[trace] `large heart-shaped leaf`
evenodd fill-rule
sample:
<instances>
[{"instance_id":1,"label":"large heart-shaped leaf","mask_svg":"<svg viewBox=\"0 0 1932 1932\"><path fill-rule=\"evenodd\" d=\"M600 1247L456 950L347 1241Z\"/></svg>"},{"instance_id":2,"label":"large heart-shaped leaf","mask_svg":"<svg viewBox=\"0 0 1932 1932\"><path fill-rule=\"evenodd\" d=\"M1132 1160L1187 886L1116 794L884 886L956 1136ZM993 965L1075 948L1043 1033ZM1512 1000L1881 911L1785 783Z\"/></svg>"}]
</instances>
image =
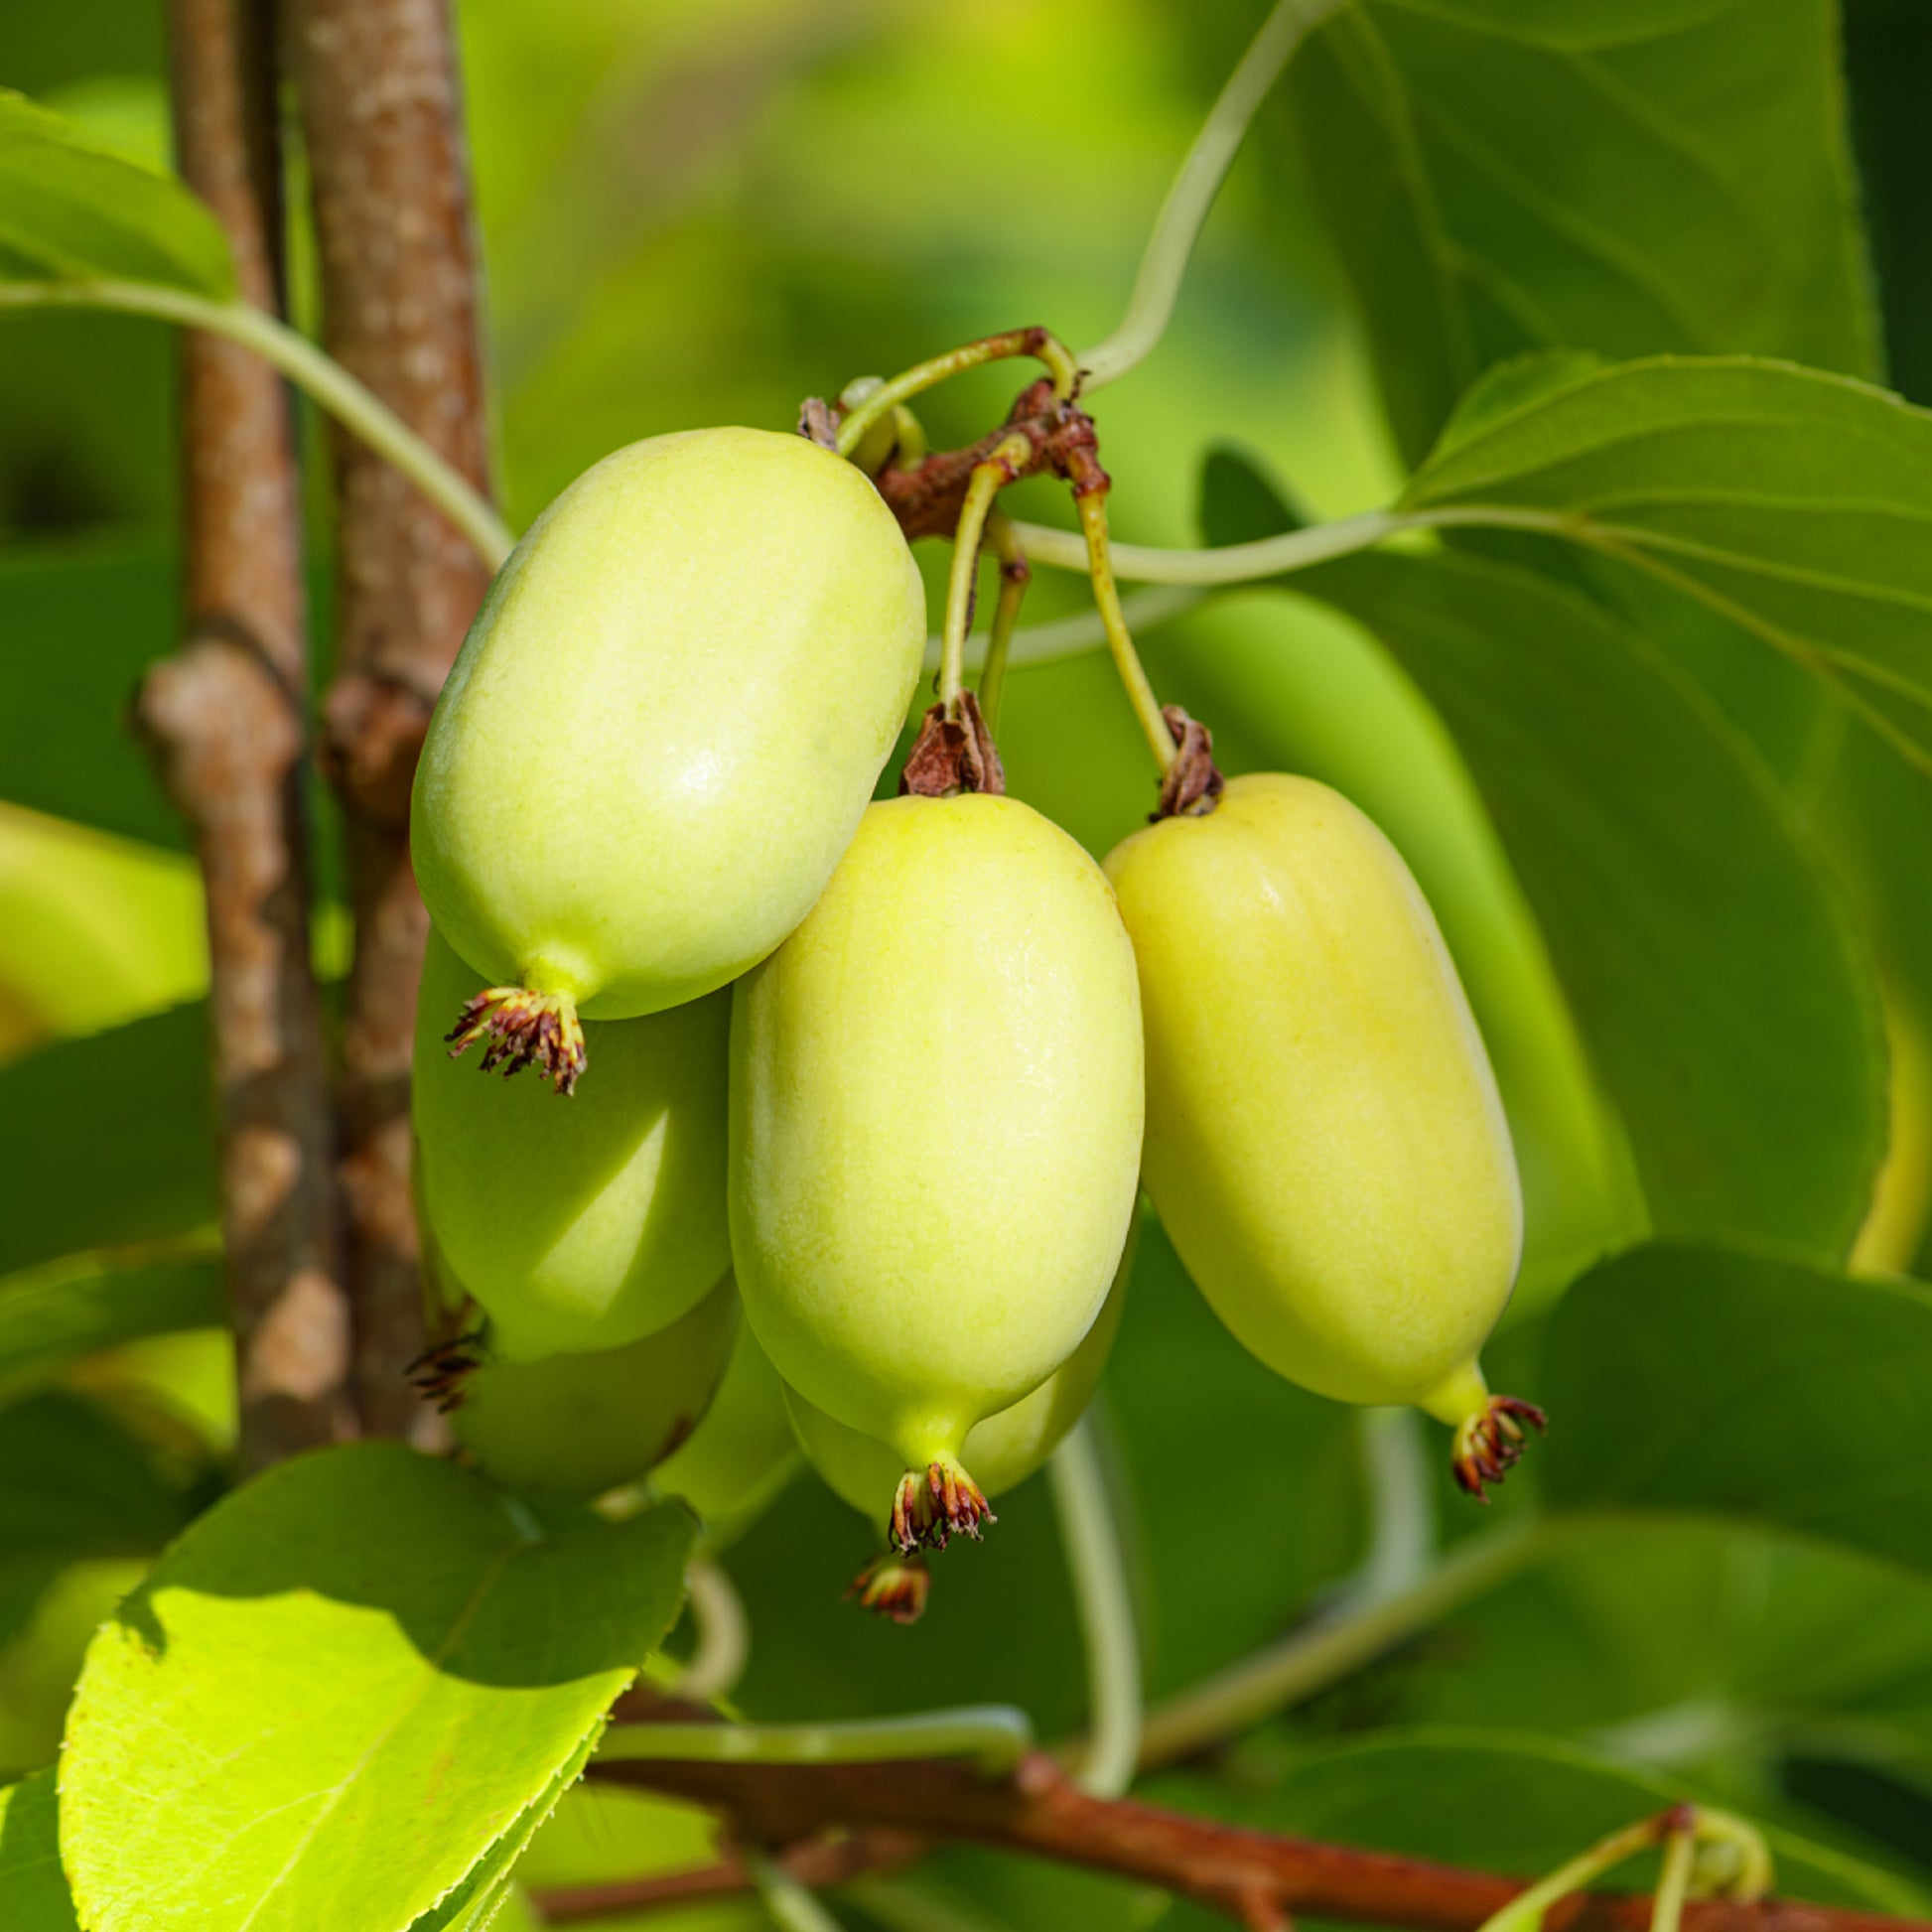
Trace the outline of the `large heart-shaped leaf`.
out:
<instances>
[{"instance_id":1,"label":"large heart-shaped leaf","mask_svg":"<svg viewBox=\"0 0 1932 1932\"><path fill-rule=\"evenodd\" d=\"M1534 346L1574 345L1617 355L1750 350L1864 375L1875 371L1877 353L1845 140L1832 0L1355 0L1315 35L1289 69L1287 121L1307 160L1315 196L1362 310L1387 410L1411 459L1425 451L1460 393L1488 364Z\"/></svg>"},{"instance_id":2,"label":"large heart-shaped leaf","mask_svg":"<svg viewBox=\"0 0 1932 1932\"><path fill-rule=\"evenodd\" d=\"M1549 1323L1543 1394L1555 1419L1544 1474L1552 1506L1690 1510L1805 1532L1925 1570L1932 1569L1932 1290L1912 1283L1853 1279L1787 1259L1717 1247L1657 1244L1610 1258L1575 1285Z\"/></svg>"},{"instance_id":3,"label":"large heart-shaped leaf","mask_svg":"<svg viewBox=\"0 0 1932 1932\"><path fill-rule=\"evenodd\" d=\"M1932 766L1932 575L1923 531L1932 517L1932 415L1856 381L1787 366L1737 359L1648 361L1590 369L1567 357L1553 365L1554 380L1528 384L1513 370L1485 384L1410 483L1401 506L1441 525L1515 529L1548 541L1582 545L1606 564L1640 571L1726 618L1842 688L1870 717Z\"/></svg>"},{"instance_id":4,"label":"large heart-shaped leaf","mask_svg":"<svg viewBox=\"0 0 1932 1932\"><path fill-rule=\"evenodd\" d=\"M94 1932L272 1932L328 1924L351 1932L398 1931L447 1897L579 1760L608 1707L675 1619L696 1521L674 1504L618 1525L581 1511L540 1518L465 1471L391 1444L365 1444L281 1463L197 1522L94 1640L75 1696L62 1766L62 1849L83 1915Z\"/></svg>"}]
</instances>

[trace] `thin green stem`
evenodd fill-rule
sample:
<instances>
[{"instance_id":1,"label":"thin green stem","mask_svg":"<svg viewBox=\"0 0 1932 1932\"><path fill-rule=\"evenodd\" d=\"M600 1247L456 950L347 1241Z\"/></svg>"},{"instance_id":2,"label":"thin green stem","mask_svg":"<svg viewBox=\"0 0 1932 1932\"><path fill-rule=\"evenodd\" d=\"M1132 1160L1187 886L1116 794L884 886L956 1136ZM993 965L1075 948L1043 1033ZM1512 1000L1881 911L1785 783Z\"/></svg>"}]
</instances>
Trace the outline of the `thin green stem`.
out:
<instances>
[{"instance_id":1,"label":"thin green stem","mask_svg":"<svg viewBox=\"0 0 1932 1932\"><path fill-rule=\"evenodd\" d=\"M982 537L998 491L1014 478L1014 464L1024 459L1030 448L1026 438L1018 435L1004 440L986 460L976 465L970 475L955 534L944 622L938 680L938 697L950 716L962 689L965 642L971 620Z\"/></svg>"},{"instance_id":2,"label":"thin green stem","mask_svg":"<svg viewBox=\"0 0 1932 1932\"><path fill-rule=\"evenodd\" d=\"M676 1695L690 1703L710 1703L728 1695L742 1676L750 1657L750 1624L744 1605L730 1579L717 1563L702 1556L692 1563L687 1581L687 1601L698 1636L697 1646L676 1688Z\"/></svg>"},{"instance_id":3,"label":"thin green stem","mask_svg":"<svg viewBox=\"0 0 1932 1932\"><path fill-rule=\"evenodd\" d=\"M1685 1829L1671 1832L1666 1837L1662 1866L1653 1899L1650 1932L1680 1932L1683 1906L1689 1891L1698 1844L1695 1830Z\"/></svg>"},{"instance_id":4,"label":"thin green stem","mask_svg":"<svg viewBox=\"0 0 1932 1932\"><path fill-rule=\"evenodd\" d=\"M1438 514L1378 510L1253 542L1202 549L1166 549L1128 544L1112 545L1114 574L1129 581L1202 587L1227 586L1269 579L1373 546L1404 530L1429 527L1445 519ZM1049 526L1018 521L1015 528L1031 562L1081 572L1088 569L1087 545L1081 535Z\"/></svg>"},{"instance_id":5,"label":"thin green stem","mask_svg":"<svg viewBox=\"0 0 1932 1932\"><path fill-rule=\"evenodd\" d=\"M1011 331L967 344L922 362L868 391L855 409L840 421L837 439L838 454L850 457L877 421L900 404L960 372L992 361L1024 355L1034 356L1048 369L1057 398L1070 399L1078 384L1079 368L1069 350L1047 331L1036 327Z\"/></svg>"},{"instance_id":6,"label":"thin green stem","mask_svg":"<svg viewBox=\"0 0 1932 1932\"><path fill-rule=\"evenodd\" d=\"M1133 369L1154 349L1168 326L1192 249L1224 178L1261 103L1308 33L1338 8L1342 0L1279 0L1230 76L1192 144L1156 220L1123 318L1110 337L1079 354L1085 391L1096 389Z\"/></svg>"},{"instance_id":7,"label":"thin green stem","mask_svg":"<svg viewBox=\"0 0 1932 1932\"><path fill-rule=\"evenodd\" d=\"M1165 777L1174 760L1177 750L1129 631L1114 574L1107 525L1105 488L1076 491L1075 499L1085 539L1088 573L1092 584L1095 603L1114 664L1152 751L1159 769Z\"/></svg>"},{"instance_id":8,"label":"thin green stem","mask_svg":"<svg viewBox=\"0 0 1932 1932\"><path fill-rule=\"evenodd\" d=\"M1540 1932L1545 1914L1557 1901L1579 1890L1626 1859L1657 1844L1668 1832L1675 1811L1652 1815L1609 1834L1518 1894L1489 1918L1478 1932Z\"/></svg>"},{"instance_id":9,"label":"thin green stem","mask_svg":"<svg viewBox=\"0 0 1932 1932\"><path fill-rule=\"evenodd\" d=\"M501 567L515 538L485 498L462 475L367 388L304 337L258 309L241 302L216 303L166 287L106 280L0 284L0 308L83 307L146 315L224 337L255 351L406 477L447 515L492 571Z\"/></svg>"},{"instance_id":10,"label":"thin green stem","mask_svg":"<svg viewBox=\"0 0 1932 1932\"><path fill-rule=\"evenodd\" d=\"M1027 1715L1009 1706L979 1706L924 1713L909 1717L812 1725L616 1724L606 1730L596 1755L602 1761L654 1760L725 1763L815 1764L888 1762L913 1758L964 1756L989 1773L1009 1771L1032 1746L1033 1734Z\"/></svg>"},{"instance_id":11,"label":"thin green stem","mask_svg":"<svg viewBox=\"0 0 1932 1932\"><path fill-rule=\"evenodd\" d=\"M778 1932L844 1932L839 1922L818 1900L812 1891L761 1851L748 1849L743 1855L744 1864L766 1914Z\"/></svg>"},{"instance_id":12,"label":"thin green stem","mask_svg":"<svg viewBox=\"0 0 1932 1932\"><path fill-rule=\"evenodd\" d=\"M1302 1630L1246 1658L1157 1708L1148 1716L1139 1763L1143 1772L1180 1759L1325 1688L1446 1615L1494 1588L1552 1552L1577 1519L1541 1519L1504 1526L1455 1544L1429 1575L1403 1592Z\"/></svg>"},{"instance_id":13,"label":"thin green stem","mask_svg":"<svg viewBox=\"0 0 1932 1932\"><path fill-rule=\"evenodd\" d=\"M1093 1797L1119 1798L1132 1784L1139 1758L1143 1710L1140 1654L1129 1583L1105 1473L1090 1418L1084 1416L1054 1449L1049 1466L1055 1507L1072 1583L1087 1659L1092 1729L1075 1781Z\"/></svg>"},{"instance_id":14,"label":"thin green stem","mask_svg":"<svg viewBox=\"0 0 1932 1932\"><path fill-rule=\"evenodd\" d=\"M1089 610L1015 631L1009 650L1009 665L1048 663L1084 654L1105 644L1106 633L1097 611ZM1123 597L1122 610L1134 633L1142 634L1205 603L1212 593L1186 588L1159 587ZM966 659L968 668L984 663L991 639L968 636ZM943 640L936 633L928 636L924 662L927 672L936 672Z\"/></svg>"},{"instance_id":15,"label":"thin green stem","mask_svg":"<svg viewBox=\"0 0 1932 1932\"><path fill-rule=\"evenodd\" d=\"M1031 570L1014 530L1013 520L996 502L989 513L986 535L1000 561L999 590L978 685L978 701L989 732L996 732L1003 689L1019 616L1031 578Z\"/></svg>"}]
</instances>

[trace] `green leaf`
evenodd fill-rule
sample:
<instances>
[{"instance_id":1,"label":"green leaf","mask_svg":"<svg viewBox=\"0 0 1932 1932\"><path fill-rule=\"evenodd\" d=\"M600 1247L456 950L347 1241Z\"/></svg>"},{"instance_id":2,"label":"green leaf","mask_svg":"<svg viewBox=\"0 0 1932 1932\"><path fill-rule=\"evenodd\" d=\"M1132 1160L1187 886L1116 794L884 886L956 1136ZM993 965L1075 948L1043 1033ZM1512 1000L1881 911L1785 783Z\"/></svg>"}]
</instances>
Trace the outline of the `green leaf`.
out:
<instances>
[{"instance_id":1,"label":"green leaf","mask_svg":"<svg viewBox=\"0 0 1932 1932\"><path fill-rule=\"evenodd\" d=\"M59 1860L59 1814L55 1772L50 1768L0 1791L0 1922L11 1932L79 1932L73 1901Z\"/></svg>"},{"instance_id":2,"label":"green leaf","mask_svg":"<svg viewBox=\"0 0 1932 1932\"><path fill-rule=\"evenodd\" d=\"M1297 1751L1265 1794L1247 1798L1202 1778L1170 1779L1153 1795L1252 1826L1529 1876L1550 1870L1608 1832L1698 1793L1567 1745L1506 1732L1426 1728ZM1766 1829L1776 1862L1778 1894L1906 1914L1925 1911L1926 1896L1905 1879L1775 1829ZM1655 1856L1619 1868L1609 1883L1648 1884L1656 1871Z\"/></svg>"},{"instance_id":3,"label":"green leaf","mask_svg":"<svg viewBox=\"0 0 1932 1932\"><path fill-rule=\"evenodd\" d=\"M199 1931L404 1927L440 1903L577 1761L602 1715L675 1619L696 1522L675 1504L615 1525L583 1511L541 1519L456 1466L373 1442L280 1463L194 1524L92 1644L76 1695L63 1758L63 1854L91 1932L193 1923Z\"/></svg>"},{"instance_id":4,"label":"green leaf","mask_svg":"<svg viewBox=\"0 0 1932 1932\"><path fill-rule=\"evenodd\" d=\"M1750 753L1692 685L1609 612L1536 574L1454 553L1427 556L1388 553L1351 557L1289 580L1360 621L1397 655L1448 724L1476 781L1539 922L1599 1075L1624 1120L1655 1226L1666 1232L1728 1232L1778 1239L1838 1259L1863 1214L1884 1135L1884 1047L1870 969L1817 844Z\"/></svg>"},{"instance_id":5,"label":"green leaf","mask_svg":"<svg viewBox=\"0 0 1932 1932\"><path fill-rule=\"evenodd\" d=\"M76 1393L53 1388L0 1408L0 1555L44 1557L58 1564L83 1557L145 1555L160 1549L182 1526L192 1510L189 1489L158 1460L154 1448L101 1405Z\"/></svg>"},{"instance_id":6,"label":"green leaf","mask_svg":"<svg viewBox=\"0 0 1932 1932\"><path fill-rule=\"evenodd\" d=\"M211 1258L125 1265L105 1259L57 1266L0 1283L0 1396L47 1379L86 1355L139 1337L225 1325L228 1316L219 1264Z\"/></svg>"},{"instance_id":7,"label":"green leaf","mask_svg":"<svg viewBox=\"0 0 1932 1932\"><path fill-rule=\"evenodd\" d=\"M96 146L66 121L12 91L0 89L0 274L18 280L24 270L36 279L102 278L160 284L219 300L233 294L234 272L225 237L209 208L178 182Z\"/></svg>"},{"instance_id":8,"label":"green leaf","mask_svg":"<svg viewBox=\"0 0 1932 1932\"><path fill-rule=\"evenodd\" d=\"M1289 69L1286 116L1363 316L1386 408L1411 460L1430 445L1461 393L1488 364L1537 346L1576 346L1624 357L1671 351L1753 351L1863 375L1876 372L1877 352L1842 122L1835 6L1825 0L1356 0L1314 36Z\"/></svg>"},{"instance_id":9,"label":"green leaf","mask_svg":"<svg viewBox=\"0 0 1932 1932\"><path fill-rule=\"evenodd\" d=\"M0 794L15 803L157 845L184 850L190 842L185 821L165 795L129 727L130 710L146 667L173 649L179 637L179 573L173 558L156 546L81 553L25 550L0 560L0 599L9 617L0 630Z\"/></svg>"},{"instance_id":10,"label":"green leaf","mask_svg":"<svg viewBox=\"0 0 1932 1932\"><path fill-rule=\"evenodd\" d=\"M1554 1420L1544 1475L1552 1506L1688 1510L1803 1532L1923 1569L1932 1567L1932 1411L1923 1398L1932 1377L1932 1291L1914 1284L1852 1279L1793 1261L1712 1247L1659 1244L1608 1259L1576 1285L1551 1318L1543 1389Z\"/></svg>"},{"instance_id":11,"label":"green leaf","mask_svg":"<svg viewBox=\"0 0 1932 1932\"><path fill-rule=\"evenodd\" d=\"M1437 516L1508 523L1544 538L1584 544L1598 557L1648 573L1710 606L1842 688L1872 718L1932 767L1932 567L1923 533L1932 516L1932 415L1856 381L1781 365L1724 359L1646 361L1588 372L1448 437L1412 480L1401 507Z\"/></svg>"},{"instance_id":12,"label":"green leaf","mask_svg":"<svg viewBox=\"0 0 1932 1932\"><path fill-rule=\"evenodd\" d=\"M92 1036L56 1043L0 1069L0 1166L17 1200L33 1203L33 1211L0 1218L0 1271L11 1272L62 1256L189 1233L212 1224L216 1213L214 1120L209 1086L207 1009L200 1005L179 1008Z\"/></svg>"}]
</instances>

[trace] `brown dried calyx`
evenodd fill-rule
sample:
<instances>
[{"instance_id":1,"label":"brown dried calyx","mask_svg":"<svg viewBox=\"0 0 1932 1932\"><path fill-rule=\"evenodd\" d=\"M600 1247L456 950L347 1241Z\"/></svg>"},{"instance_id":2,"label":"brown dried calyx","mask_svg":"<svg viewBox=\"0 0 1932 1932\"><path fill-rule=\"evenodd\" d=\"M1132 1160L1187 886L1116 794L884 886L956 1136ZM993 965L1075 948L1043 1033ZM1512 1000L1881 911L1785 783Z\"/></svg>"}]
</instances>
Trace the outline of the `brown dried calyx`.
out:
<instances>
[{"instance_id":1,"label":"brown dried calyx","mask_svg":"<svg viewBox=\"0 0 1932 1932\"><path fill-rule=\"evenodd\" d=\"M888 1528L888 1540L893 1550L905 1557L920 1549L943 1550L952 1535L962 1534L978 1542L982 1524L998 1521L978 1483L952 1455L942 1455L932 1460L923 1471L905 1470L896 1492Z\"/></svg>"},{"instance_id":2,"label":"brown dried calyx","mask_svg":"<svg viewBox=\"0 0 1932 1932\"><path fill-rule=\"evenodd\" d=\"M421 1399L434 1405L439 1414L447 1414L462 1406L470 1377L483 1365L478 1349L483 1337L481 1328L435 1343L407 1365L408 1378Z\"/></svg>"},{"instance_id":3,"label":"brown dried calyx","mask_svg":"<svg viewBox=\"0 0 1932 1932\"><path fill-rule=\"evenodd\" d=\"M484 1044L481 1070L486 1073L501 1068L506 1078L529 1065L552 1082L559 1096L569 1096L588 1065L582 1026L574 1002L566 994L548 994L521 987L500 986L484 989L466 1003L454 1029L445 1036L452 1058L461 1056L474 1042Z\"/></svg>"},{"instance_id":4,"label":"brown dried calyx","mask_svg":"<svg viewBox=\"0 0 1932 1932\"><path fill-rule=\"evenodd\" d=\"M1540 1435L1547 1432L1547 1417L1540 1408L1517 1397L1492 1395L1483 1407L1457 1429L1452 1449L1452 1467L1459 1486L1478 1501L1487 1503L1486 1485L1500 1482L1520 1457L1525 1443L1524 1424L1534 1427Z\"/></svg>"},{"instance_id":5,"label":"brown dried calyx","mask_svg":"<svg viewBox=\"0 0 1932 1932\"><path fill-rule=\"evenodd\" d=\"M1178 705L1164 706L1162 714L1177 746L1176 757L1164 777L1157 811L1149 815L1152 822L1179 815L1204 815L1213 810L1224 788L1224 778L1212 759L1212 735L1206 726L1193 719Z\"/></svg>"},{"instance_id":6,"label":"brown dried calyx","mask_svg":"<svg viewBox=\"0 0 1932 1932\"><path fill-rule=\"evenodd\" d=\"M857 1599L862 1608L905 1626L917 1621L925 1608L930 1587L930 1574L922 1555L893 1552L879 1557L862 1571L845 1592L846 1600Z\"/></svg>"},{"instance_id":7,"label":"brown dried calyx","mask_svg":"<svg viewBox=\"0 0 1932 1932\"><path fill-rule=\"evenodd\" d=\"M922 727L900 773L899 795L946 797L969 791L1004 795L1005 783L1002 763L974 693L962 690L951 707L937 703L925 713Z\"/></svg>"}]
</instances>

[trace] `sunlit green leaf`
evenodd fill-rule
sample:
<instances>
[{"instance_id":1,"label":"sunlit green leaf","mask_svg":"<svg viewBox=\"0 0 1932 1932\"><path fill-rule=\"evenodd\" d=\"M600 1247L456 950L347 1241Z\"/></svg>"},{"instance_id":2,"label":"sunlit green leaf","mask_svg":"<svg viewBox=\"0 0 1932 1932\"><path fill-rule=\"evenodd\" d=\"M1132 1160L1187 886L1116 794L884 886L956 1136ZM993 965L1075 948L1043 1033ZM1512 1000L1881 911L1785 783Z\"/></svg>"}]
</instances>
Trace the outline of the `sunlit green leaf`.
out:
<instances>
[{"instance_id":1,"label":"sunlit green leaf","mask_svg":"<svg viewBox=\"0 0 1932 1932\"><path fill-rule=\"evenodd\" d=\"M63 1760L63 1855L94 1932L172 1923L267 1932L329 1924L402 1928L443 1899L578 1759L606 1708L674 1620L696 1522L675 1504L617 1525L580 1512L541 1520L462 1470L391 1444L368 1444L283 1462L199 1520L94 1641L76 1696Z\"/></svg>"},{"instance_id":2,"label":"sunlit green leaf","mask_svg":"<svg viewBox=\"0 0 1932 1932\"><path fill-rule=\"evenodd\" d=\"M219 299L233 292L233 268L224 234L207 207L178 182L94 145L70 124L12 91L0 90L0 277L17 280L24 272L52 280L94 277L161 284Z\"/></svg>"},{"instance_id":3,"label":"sunlit green leaf","mask_svg":"<svg viewBox=\"0 0 1932 1932\"><path fill-rule=\"evenodd\" d=\"M1835 6L1818 0L1356 0L1318 33L1290 68L1286 116L1362 311L1385 402L1401 444L1413 459L1429 447L1460 393L1489 364L1531 347L1568 345L1624 357L1665 351L1768 353L1859 374L1873 373L1877 355L1844 137Z\"/></svg>"}]
</instances>

